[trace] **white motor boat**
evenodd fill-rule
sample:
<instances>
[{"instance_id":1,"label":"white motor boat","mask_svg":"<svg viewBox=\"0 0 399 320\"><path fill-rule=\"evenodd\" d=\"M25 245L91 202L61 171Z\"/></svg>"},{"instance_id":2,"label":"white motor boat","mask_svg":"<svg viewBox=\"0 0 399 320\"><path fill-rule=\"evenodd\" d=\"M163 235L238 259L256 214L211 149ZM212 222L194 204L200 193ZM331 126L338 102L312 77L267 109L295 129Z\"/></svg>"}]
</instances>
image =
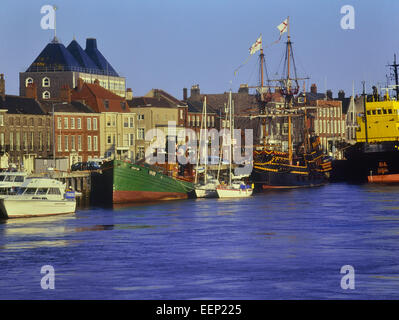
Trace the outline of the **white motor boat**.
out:
<instances>
[{"instance_id":1,"label":"white motor boat","mask_svg":"<svg viewBox=\"0 0 399 320\"><path fill-rule=\"evenodd\" d=\"M4 194L5 195L15 194L20 186L24 183L26 178L27 178L27 173L25 172L13 172L3 171L5 172L0 172L0 196L1 198Z\"/></svg>"},{"instance_id":2,"label":"white motor boat","mask_svg":"<svg viewBox=\"0 0 399 320\"><path fill-rule=\"evenodd\" d=\"M7 195L0 199L0 207L1 213L4 218L31 217L40 216L74 213L76 209L76 201L74 191L66 191L66 185L59 181L54 179L44 178L28 178L20 187L16 195Z\"/></svg>"}]
</instances>

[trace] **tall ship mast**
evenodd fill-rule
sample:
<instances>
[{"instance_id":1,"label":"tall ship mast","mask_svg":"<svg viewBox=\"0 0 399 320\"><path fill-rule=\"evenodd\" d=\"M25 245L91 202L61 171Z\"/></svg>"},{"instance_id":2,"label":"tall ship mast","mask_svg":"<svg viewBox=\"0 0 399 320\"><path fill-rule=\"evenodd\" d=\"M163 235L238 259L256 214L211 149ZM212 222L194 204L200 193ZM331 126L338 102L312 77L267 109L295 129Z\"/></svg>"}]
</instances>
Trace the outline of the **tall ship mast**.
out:
<instances>
[{"instance_id":1,"label":"tall ship mast","mask_svg":"<svg viewBox=\"0 0 399 320\"><path fill-rule=\"evenodd\" d=\"M260 87L256 89L259 103L259 114L250 118L260 118L262 126L261 144L255 146L253 168L251 178L258 190L274 188L290 188L318 186L328 183L328 175L331 168L331 162L322 152L319 138L310 131L308 120L308 112L315 107L306 106L306 93L302 103L298 103L299 81L308 79L298 77L296 69L291 38L289 31L289 18L279 25L280 35L287 32L287 40L285 48L285 56L282 77L278 79L267 79L267 85L264 84L264 76L263 72L264 58L263 49L260 50L261 72L261 80ZM277 95L283 98L281 103L276 103L272 98ZM293 121L296 125L294 133L292 127Z\"/></svg>"}]
</instances>

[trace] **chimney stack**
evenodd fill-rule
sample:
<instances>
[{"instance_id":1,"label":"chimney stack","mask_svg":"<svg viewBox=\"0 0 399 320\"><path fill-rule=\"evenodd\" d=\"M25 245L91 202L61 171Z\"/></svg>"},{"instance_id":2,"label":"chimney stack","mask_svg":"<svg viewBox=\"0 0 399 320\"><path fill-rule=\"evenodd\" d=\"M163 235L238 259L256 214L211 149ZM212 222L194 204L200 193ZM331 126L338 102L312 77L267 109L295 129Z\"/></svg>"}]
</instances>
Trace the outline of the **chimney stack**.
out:
<instances>
[{"instance_id":1,"label":"chimney stack","mask_svg":"<svg viewBox=\"0 0 399 320\"><path fill-rule=\"evenodd\" d=\"M26 92L25 94L27 98L31 98L37 100L37 88L35 83L29 83L26 88Z\"/></svg>"},{"instance_id":2,"label":"chimney stack","mask_svg":"<svg viewBox=\"0 0 399 320\"><path fill-rule=\"evenodd\" d=\"M183 101L187 101L187 97L188 99L187 94L187 88L183 88Z\"/></svg>"},{"instance_id":3,"label":"chimney stack","mask_svg":"<svg viewBox=\"0 0 399 320\"><path fill-rule=\"evenodd\" d=\"M191 88L191 90L190 97L196 100L200 100L200 89L198 83L197 85L193 85Z\"/></svg>"},{"instance_id":4,"label":"chimney stack","mask_svg":"<svg viewBox=\"0 0 399 320\"><path fill-rule=\"evenodd\" d=\"M238 92L239 93L244 93L248 94L249 92L248 84L241 84L239 89Z\"/></svg>"},{"instance_id":5,"label":"chimney stack","mask_svg":"<svg viewBox=\"0 0 399 320\"><path fill-rule=\"evenodd\" d=\"M340 90L338 93L338 99L340 100L344 100L345 98L345 94L344 90Z\"/></svg>"},{"instance_id":6,"label":"chimney stack","mask_svg":"<svg viewBox=\"0 0 399 320\"><path fill-rule=\"evenodd\" d=\"M311 86L311 93L313 94L317 94L317 87L315 83L314 82Z\"/></svg>"},{"instance_id":7,"label":"chimney stack","mask_svg":"<svg viewBox=\"0 0 399 320\"><path fill-rule=\"evenodd\" d=\"M64 85L63 85L60 91L60 96L61 100L66 102L71 103L71 91L69 87L70 86L66 84Z\"/></svg>"},{"instance_id":8,"label":"chimney stack","mask_svg":"<svg viewBox=\"0 0 399 320\"><path fill-rule=\"evenodd\" d=\"M333 94L331 90L330 89L328 90L327 91L326 95L328 100L333 100Z\"/></svg>"},{"instance_id":9,"label":"chimney stack","mask_svg":"<svg viewBox=\"0 0 399 320\"><path fill-rule=\"evenodd\" d=\"M126 93L126 100L132 100L133 98L133 93L131 88L127 88Z\"/></svg>"}]
</instances>

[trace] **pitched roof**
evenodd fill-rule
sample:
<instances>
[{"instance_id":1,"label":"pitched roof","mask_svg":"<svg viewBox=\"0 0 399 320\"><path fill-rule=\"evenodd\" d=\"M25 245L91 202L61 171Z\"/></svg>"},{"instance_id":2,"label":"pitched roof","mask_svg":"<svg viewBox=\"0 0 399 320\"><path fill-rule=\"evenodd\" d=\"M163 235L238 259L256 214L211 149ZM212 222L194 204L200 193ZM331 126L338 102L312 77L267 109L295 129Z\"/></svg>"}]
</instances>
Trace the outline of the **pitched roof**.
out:
<instances>
[{"instance_id":1,"label":"pitched roof","mask_svg":"<svg viewBox=\"0 0 399 320\"><path fill-rule=\"evenodd\" d=\"M88 105L96 112L130 112L128 107L124 98L104 88L97 83L88 83L84 82L81 89L75 88L72 92L72 100L77 101L84 101Z\"/></svg>"},{"instance_id":2,"label":"pitched roof","mask_svg":"<svg viewBox=\"0 0 399 320\"><path fill-rule=\"evenodd\" d=\"M42 108L39 102L33 98L29 98L12 95L5 95L4 101L0 96L0 109L8 109L7 113L12 114L29 114L42 115L47 114Z\"/></svg>"},{"instance_id":3,"label":"pitched roof","mask_svg":"<svg viewBox=\"0 0 399 320\"><path fill-rule=\"evenodd\" d=\"M55 38L52 42L47 44L47 45L26 71L27 72L38 72L50 70L53 71L72 71L80 68L80 64L76 60L72 54L65 48L66 47Z\"/></svg>"},{"instance_id":4,"label":"pitched roof","mask_svg":"<svg viewBox=\"0 0 399 320\"><path fill-rule=\"evenodd\" d=\"M161 97L157 98L151 97L134 97L133 99L129 100L127 100L129 107L158 107L169 108L174 107L164 99Z\"/></svg>"},{"instance_id":5,"label":"pitched roof","mask_svg":"<svg viewBox=\"0 0 399 320\"><path fill-rule=\"evenodd\" d=\"M85 51L87 54L97 66L99 69L107 74L114 76L119 76L113 68L98 49L97 48L97 44L96 39L92 38L88 38L87 40L86 38L86 47Z\"/></svg>"},{"instance_id":6,"label":"pitched roof","mask_svg":"<svg viewBox=\"0 0 399 320\"><path fill-rule=\"evenodd\" d=\"M97 66L93 61L82 48L76 40L74 40L68 45L67 49L74 57L78 63L79 63L82 68L90 69L94 71L96 70L100 71Z\"/></svg>"},{"instance_id":7,"label":"pitched roof","mask_svg":"<svg viewBox=\"0 0 399 320\"><path fill-rule=\"evenodd\" d=\"M200 101L189 101L191 100L187 101L188 108L188 112L193 113L202 113L203 107L203 103ZM218 111L213 108L212 106L207 103L206 108L207 113L210 114L218 114Z\"/></svg>"},{"instance_id":8,"label":"pitched roof","mask_svg":"<svg viewBox=\"0 0 399 320\"><path fill-rule=\"evenodd\" d=\"M54 112L62 112L81 113L94 113L95 111L87 105L79 101L73 101L70 103L59 103L55 102L54 105ZM49 101L42 101L41 103L43 110L47 113L51 113L52 111L53 103Z\"/></svg>"},{"instance_id":9,"label":"pitched roof","mask_svg":"<svg viewBox=\"0 0 399 320\"><path fill-rule=\"evenodd\" d=\"M154 98L161 97L163 98L175 106L180 105L184 105L184 102L181 101L165 91L161 89L153 89L144 96L146 97L152 97Z\"/></svg>"}]
</instances>

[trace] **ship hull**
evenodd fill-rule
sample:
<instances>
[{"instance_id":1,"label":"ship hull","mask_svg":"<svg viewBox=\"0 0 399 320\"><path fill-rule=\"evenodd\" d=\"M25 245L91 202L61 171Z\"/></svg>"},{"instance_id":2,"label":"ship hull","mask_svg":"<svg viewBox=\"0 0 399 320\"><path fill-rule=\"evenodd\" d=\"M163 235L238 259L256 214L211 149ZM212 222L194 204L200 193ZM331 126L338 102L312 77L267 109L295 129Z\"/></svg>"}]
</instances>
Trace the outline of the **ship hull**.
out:
<instances>
[{"instance_id":1,"label":"ship hull","mask_svg":"<svg viewBox=\"0 0 399 320\"><path fill-rule=\"evenodd\" d=\"M261 171L255 169L252 174L252 180L254 183L257 191L272 189L287 189L309 187L314 187L321 186L329 182L328 181L325 175L317 172L313 173L307 173L305 172L301 173L283 172Z\"/></svg>"},{"instance_id":2,"label":"ship hull","mask_svg":"<svg viewBox=\"0 0 399 320\"><path fill-rule=\"evenodd\" d=\"M162 200L169 200L184 199L188 198L188 193L194 189L194 185L190 182L168 176L160 172L149 166L143 166L118 160L114 160L104 164L102 171L102 182L103 191L97 194L103 202L118 204L127 203L148 202Z\"/></svg>"},{"instance_id":3,"label":"ship hull","mask_svg":"<svg viewBox=\"0 0 399 320\"><path fill-rule=\"evenodd\" d=\"M397 183L395 175L399 175L399 142L393 141L387 141L373 144L358 143L348 148L345 154L346 159L345 167L346 179L360 182L379 182L385 180L386 183ZM372 181L368 177L372 177Z\"/></svg>"}]
</instances>

